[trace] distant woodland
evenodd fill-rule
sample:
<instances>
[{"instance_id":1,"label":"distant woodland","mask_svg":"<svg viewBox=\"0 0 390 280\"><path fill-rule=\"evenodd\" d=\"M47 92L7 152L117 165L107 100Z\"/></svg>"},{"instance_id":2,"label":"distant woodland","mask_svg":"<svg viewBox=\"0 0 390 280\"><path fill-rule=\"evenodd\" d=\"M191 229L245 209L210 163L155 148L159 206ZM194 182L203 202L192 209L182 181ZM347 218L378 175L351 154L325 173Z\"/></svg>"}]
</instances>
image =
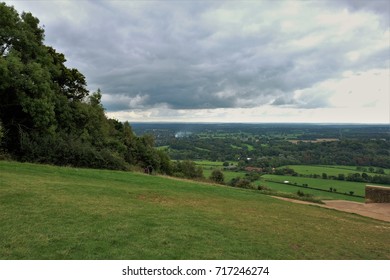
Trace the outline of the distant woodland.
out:
<instances>
[{"instance_id":1,"label":"distant woodland","mask_svg":"<svg viewBox=\"0 0 390 280\"><path fill-rule=\"evenodd\" d=\"M153 134L156 140L156 144L167 151L173 160L201 160L237 162L241 166L253 166L261 168L269 168L295 164L314 165L337 165L370 166L385 168L390 168L390 125L339 125L307 124L133 124L134 131L138 134Z\"/></svg>"}]
</instances>

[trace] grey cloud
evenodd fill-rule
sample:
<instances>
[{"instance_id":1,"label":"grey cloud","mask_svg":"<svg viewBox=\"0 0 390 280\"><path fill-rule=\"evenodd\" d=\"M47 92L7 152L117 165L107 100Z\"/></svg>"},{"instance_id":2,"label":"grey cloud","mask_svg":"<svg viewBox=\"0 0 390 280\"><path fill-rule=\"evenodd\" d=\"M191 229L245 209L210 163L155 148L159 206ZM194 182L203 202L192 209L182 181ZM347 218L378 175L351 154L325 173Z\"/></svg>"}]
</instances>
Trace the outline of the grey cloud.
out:
<instances>
[{"instance_id":1,"label":"grey cloud","mask_svg":"<svg viewBox=\"0 0 390 280\"><path fill-rule=\"evenodd\" d=\"M390 5L389 1L385 0L373 0L369 1L365 0L333 0L330 2L334 5L338 6L347 7L351 12L360 11L364 11L373 12L379 15L384 24L388 26L390 18Z\"/></svg>"},{"instance_id":2,"label":"grey cloud","mask_svg":"<svg viewBox=\"0 0 390 280\"><path fill-rule=\"evenodd\" d=\"M33 3L20 1L45 23L47 42L66 55L70 66L78 68L86 76L90 89L100 88L104 95L103 102L108 111L115 111L163 106L174 109L187 109L253 107L266 104L304 108L329 107L325 95L315 93L299 100L294 99L294 91L309 88L320 81L339 77L343 71L354 69L361 70L367 67L385 67L389 59L385 49L374 51L357 61L347 61L346 54L351 51L359 51L369 43L366 39L372 30L354 30L358 35L351 34L351 39L334 38L333 34L327 34L327 26L315 25L311 15L328 8L328 4L309 1L304 14L291 18L292 23L303 26L297 31L285 33L282 29L283 21L290 16L278 15L279 9L291 2L265 1L260 3L250 2L231 2L135 1L48 1ZM385 6L381 0L369 5L361 1L343 1L341 5L331 1L329 7L349 7L352 12L363 9L385 16L381 9ZM319 34L326 34L324 41L319 44L305 46L293 45L296 41ZM77 18L72 19L71 12L76 12ZM235 15L241 15L238 20L233 19ZM43 6L45 13L39 13Z\"/></svg>"}]
</instances>

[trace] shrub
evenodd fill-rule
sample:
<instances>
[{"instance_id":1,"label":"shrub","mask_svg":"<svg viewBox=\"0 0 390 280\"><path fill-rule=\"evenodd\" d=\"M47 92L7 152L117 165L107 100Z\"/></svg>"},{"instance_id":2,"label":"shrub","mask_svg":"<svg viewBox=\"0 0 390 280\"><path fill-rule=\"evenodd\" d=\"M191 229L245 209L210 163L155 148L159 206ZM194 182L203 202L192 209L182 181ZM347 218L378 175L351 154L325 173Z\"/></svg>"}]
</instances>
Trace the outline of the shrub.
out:
<instances>
[{"instance_id":1,"label":"shrub","mask_svg":"<svg viewBox=\"0 0 390 280\"><path fill-rule=\"evenodd\" d=\"M181 162L180 161L176 162L173 168L173 174L183 174L185 179L186 178L192 179L199 178L204 178L203 174L203 170L202 167L198 166L193 162L188 160L186 160Z\"/></svg>"},{"instance_id":2,"label":"shrub","mask_svg":"<svg viewBox=\"0 0 390 280\"><path fill-rule=\"evenodd\" d=\"M271 189L265 186L260 185L256 188L259 190L267 191L271 191Z\"/></svg>"},{"instance_id":3,"label":"shrub","mask_svg":"<svg viewBox=\"0 0 390 280\"><path fill-rule=\"evenodd\" d=\"M311 194L307 194L306 192L306 195L303 191L299 190L298 190L297 194L299 197L303 197L310 198L314 196Z\"/></svg>"},{"instance_id":4,"label":"shrub","mask_svg":"<svg viewBox=\"0 0 390 280\"><path fill-rule=\"evenodd\" d=\"M305 195L303 191L299 190L298 189L297 194L299 197L303 197Z\"/></svg>"},{"instance_id":5,"label":"shrub","mask_svg":"<svg viewBox=\"0 0 390 280\"><path fill-rule=\"evenodd\" d=\"M50 163L58 165L81 167L101 168L108 169L126 170L130 167L121 156L114 152L108 149L98 149L90 144L82 141L70 135L58 137L51 135L39 136L41 135L31 135L21 132L21 150L20 159L24 161L43 163Z\"/></svg>"},{"instance_id":6,"label":"shrub","mask_svg":"<svg viewBox=\"0 0 390 280\"><path fill-rule=\"evenodd\" d=\"M249 180L245 179L241 179L236 183L236 187L241 188L251 188L252 186L251 187L251 182Z\"/></svg>"},{"instance_id":7,"label":"shrub","mask_svg":"<svg viewBox=\"0 0 390 280\"><path fill-rule=\"evenodd\" d=\"M211 180L219 184L224 184L224 175L222 171L218 169L214 169L211 174L209 178Z\"/></svg>"}]
</instances>

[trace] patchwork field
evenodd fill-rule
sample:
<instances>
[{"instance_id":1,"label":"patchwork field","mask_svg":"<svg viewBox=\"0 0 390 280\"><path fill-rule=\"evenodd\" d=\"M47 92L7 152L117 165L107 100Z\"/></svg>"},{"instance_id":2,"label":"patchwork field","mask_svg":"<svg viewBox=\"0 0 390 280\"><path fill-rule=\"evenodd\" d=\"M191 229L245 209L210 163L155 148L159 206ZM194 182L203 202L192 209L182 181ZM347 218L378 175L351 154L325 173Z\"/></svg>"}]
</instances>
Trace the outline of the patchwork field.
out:
<instances>
[{"instance_id":1,"label":"patchwork field","mask_svg":"<svg viewBox=\"0 0 390 280\"><path fill-rule=\"evenodd\" d=\"M0 169L0 259L390 259L390 246L388 239L390 232L390 224L361 216L313 206L297 204L263 195L256 191L226 187L135 173L86 169L78 169L1 161Z\"/></svg>"}]
</instances>

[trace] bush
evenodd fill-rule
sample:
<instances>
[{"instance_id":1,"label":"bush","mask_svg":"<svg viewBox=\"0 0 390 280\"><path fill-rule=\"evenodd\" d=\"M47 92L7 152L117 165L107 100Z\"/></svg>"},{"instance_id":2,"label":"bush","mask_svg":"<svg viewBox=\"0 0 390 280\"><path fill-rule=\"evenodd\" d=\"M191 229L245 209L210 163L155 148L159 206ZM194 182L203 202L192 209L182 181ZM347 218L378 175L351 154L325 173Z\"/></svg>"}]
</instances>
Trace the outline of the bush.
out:
<instances>
[{"instance_id":1,"label":"bush","mask_svg":"<svg viewBox=\"0 0 390 280\"><path fill-rule=\"evenodd\" d=\"M222 171L218 169L214 169L212 172L212 173L209 178L211 180L219 184L224 184L224 175Z\"/></svg>"},{"instance_id":2,"label":"bush","mask_svg":"<svg viewBox=\"0 0 390 280\"><path fill-rule=\"evenodd\" d=\"M246 173L245 175L246 179L247 179L252 182L259 180L260 176L260 174L253 172L249 172L251 173Z\"/></svg>"},{"instance_id":3,"label":"bush","mask_svg":"<svg viewBox=\"0 0 390 280\"><path fill-rule=\"evenodd\" d=\"M297 194L299 197L303 197L310 198L314 196L311 194L307 194L306 192L306 195L303 191L299 190L298 190Z\"/></svg>"},{"instance_id":4,"label":"bush","mask_svg":"<svg viewBox=\"0 0 390 280\"><path fill-rule=\"evenodd\" d=\"M66 166L85 167L108 169L125 170L129 169L129 166L121 156L110 150L106 149L101 149L99 150L91 145L71 136L64 136L58 137L50 135L43 136L31 135L21 132L21 150L20 159L23 161L42 163L49 163Z\"/></svg>"},{"instance_id":5,"label":"bush","mask_svg":"<svg viewBox=\"0 0 390 280\"><path fill-rule=\"evenodd\" d=\"M271 189L265 186L260 185L256 188L259 190L266 191L271 191Z\"/></svg>"},{"instance_id":6,"label":"bush","mask_svg":"<svg viewBox=\"0 0 390 280\"><path fill-rule=\"evenodd\" d=\"M230 185L234 187L243 188L252 188L251 182L249 180L240 178L241 177L235 177L237 178L233 178L230 182Z\"/></svg>"},{"instance_id":7,"label":"bush","mask_svg":"<svg viewBox=\"0 0 390 280\"><path fill-rule=\"evenodd\" d=\"M174 164L173 170L173 174L180 174L180 176L184 175L184 178L194 179L199 178L204 178L203 174L203 170L201 166L196 166L194 162L187 160L181 162L179 161Z\"/></svg>"}]
</instances>

